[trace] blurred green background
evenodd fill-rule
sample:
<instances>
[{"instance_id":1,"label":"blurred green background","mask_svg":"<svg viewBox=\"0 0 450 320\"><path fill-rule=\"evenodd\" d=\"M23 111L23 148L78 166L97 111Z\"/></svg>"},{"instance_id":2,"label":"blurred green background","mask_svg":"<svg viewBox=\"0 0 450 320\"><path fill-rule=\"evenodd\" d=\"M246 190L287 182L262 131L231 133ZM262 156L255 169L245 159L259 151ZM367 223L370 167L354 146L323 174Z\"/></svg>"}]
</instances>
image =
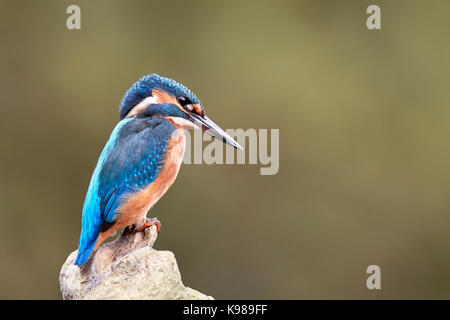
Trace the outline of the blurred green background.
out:
<instances>
[{"instance_id":1,"label":"blurred green background","mask_svg":"<svg viewBox=\"0 0 450 320\"><path fill-rule=\"evenodd\" d=\"M259 165L184 165L175 184L148 215L159 217L164 227L154 247L175 252L185 284L219 299L390 298L450 298L450 165L449 22L450 2L444 1L207 1L16 1L0 1L1 72L0 83L0 218L0 298L60 299L58 273L68 254L77 248L81 219L81 211L89 180L100 153L118 119L118 105L126 89L141 76L154 72L183 82L199 96L211 118L225 128L280 128L280 170L276 176L259 176ZM373 32L366 28L367 5L380 4L382 29ZM73 3L81 7L82 30L66 29L66 8ZM366 289L366 267L372 264L381 266L381 291Z\"/></svg>"}]
</instances>

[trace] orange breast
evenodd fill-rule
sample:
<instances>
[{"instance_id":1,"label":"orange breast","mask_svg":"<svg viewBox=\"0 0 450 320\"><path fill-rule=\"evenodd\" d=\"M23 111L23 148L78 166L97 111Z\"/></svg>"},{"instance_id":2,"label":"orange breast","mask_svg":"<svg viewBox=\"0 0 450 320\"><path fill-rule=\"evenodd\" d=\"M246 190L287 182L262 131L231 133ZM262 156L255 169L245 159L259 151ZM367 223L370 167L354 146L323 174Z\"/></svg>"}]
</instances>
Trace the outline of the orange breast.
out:
<instances>
[{"instance_id":1,"label":"orange breast","mask_svg":"<svg viewBox=\"0 0 450 320\"><path fill-rule=\"evenodd\" d=\"M172 135L167 150L167 156L159 174L153 182L142 190L132 194L125 198L124 202L118 209L119 216L115 224L109 229L100 233L94 250L106 239L117 230L133 224L141 225L145 220L147 213L150 209L166 192L174 182L178 174L183 158L186 144L184 130L178 127Z\"/></svg>"}]
</instances>

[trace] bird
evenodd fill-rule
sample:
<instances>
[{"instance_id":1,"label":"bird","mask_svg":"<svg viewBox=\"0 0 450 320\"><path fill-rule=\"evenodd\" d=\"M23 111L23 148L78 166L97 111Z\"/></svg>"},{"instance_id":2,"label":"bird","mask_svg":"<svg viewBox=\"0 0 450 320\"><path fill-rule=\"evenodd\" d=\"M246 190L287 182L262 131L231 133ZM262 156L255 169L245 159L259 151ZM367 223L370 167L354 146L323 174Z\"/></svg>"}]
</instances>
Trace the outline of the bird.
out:
<instances>
[{"instance_id":1,"label":"bird","mask_svg":"<svg viewBox=\"0 0 450 320\"><path fill-rule=\"evenodd\" d=\"M82 211L81 231L75 265L82 266L103 242L117 231L126 228L139 231L154 225L160 230L161 224L157 218L148 219L147 214L150 209L166 192L174 182L178 174L186 148L185 129L197 129L207 133L227 144L242 151L241 146L222 129L210 119L206 115L202 104L192 91L177 81L153 73L142 77L129 88L124 95L119 107L120 120L114 128L99 158L88 187Z\"/></svg>"}]
</instances>

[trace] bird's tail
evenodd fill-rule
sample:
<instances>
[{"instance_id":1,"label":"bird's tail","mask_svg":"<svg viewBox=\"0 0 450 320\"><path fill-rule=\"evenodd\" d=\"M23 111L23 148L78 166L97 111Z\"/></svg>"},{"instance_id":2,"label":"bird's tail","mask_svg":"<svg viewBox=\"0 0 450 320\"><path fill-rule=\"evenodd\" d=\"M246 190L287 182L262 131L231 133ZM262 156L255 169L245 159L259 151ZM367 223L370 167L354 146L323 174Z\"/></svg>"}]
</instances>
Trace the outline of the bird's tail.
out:
<instances>
[{"instance_id":1,"label":"bird's tail","mask_svg":"<svg viewBox=\"0 0 450 320\"><path fill-rule=\"evenodd\" d=\"M80 237L79 246L77 257L74 264L80 266L84 264L89 257L94 248L97 241L98 234L95 235L95 237L90 237L86 234L82 233Z\"/></svg>"}]
</instances>

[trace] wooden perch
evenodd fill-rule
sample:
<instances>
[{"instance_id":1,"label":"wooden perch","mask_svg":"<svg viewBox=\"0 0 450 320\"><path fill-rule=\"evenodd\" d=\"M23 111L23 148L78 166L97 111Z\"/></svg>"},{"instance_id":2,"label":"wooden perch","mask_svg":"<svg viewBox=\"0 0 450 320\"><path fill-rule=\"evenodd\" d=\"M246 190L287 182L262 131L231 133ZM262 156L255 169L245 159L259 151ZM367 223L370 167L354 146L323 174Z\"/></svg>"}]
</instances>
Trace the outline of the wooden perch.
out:
<instances>
[{"instance_id":1,"label":"wooden perch","mask_svg":"<svg viewBox=\"0 0 450 320\"><path fill-rule=\"evenodd\" d=\"M213 299L197 291L183 285L177 263L173 253L169 251L158 251L152 248L157 238L156 225L141 232L122 232L118 238L111 242L102 244L81 268L74 264L77 251L71 253L62 267L60 274L60 284L63 299Z\"/></svg>"}]
</instances>

